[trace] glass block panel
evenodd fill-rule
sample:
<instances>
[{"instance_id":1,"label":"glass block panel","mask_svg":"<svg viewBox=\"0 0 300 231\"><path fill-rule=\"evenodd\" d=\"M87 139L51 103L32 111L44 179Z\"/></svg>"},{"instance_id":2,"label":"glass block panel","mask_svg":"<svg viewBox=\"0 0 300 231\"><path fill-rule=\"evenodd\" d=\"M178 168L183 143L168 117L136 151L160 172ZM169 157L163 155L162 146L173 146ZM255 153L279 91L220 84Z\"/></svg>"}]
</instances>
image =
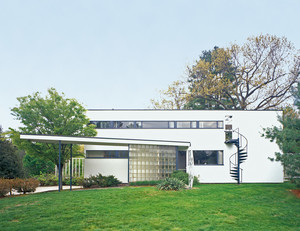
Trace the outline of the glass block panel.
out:
<instances>
[{"instance_id":1,"label":"glass block panel","mask_svg":"<svg viewBox=\"0 0 300 231\"><path fill-rule=\"evenodd\" d=\"M152 180L158 180L169 176L172 172L176 170L176 147L165 146L145 145L129 145L129 170L130 182Z\"/></svg>"}]
</instances>

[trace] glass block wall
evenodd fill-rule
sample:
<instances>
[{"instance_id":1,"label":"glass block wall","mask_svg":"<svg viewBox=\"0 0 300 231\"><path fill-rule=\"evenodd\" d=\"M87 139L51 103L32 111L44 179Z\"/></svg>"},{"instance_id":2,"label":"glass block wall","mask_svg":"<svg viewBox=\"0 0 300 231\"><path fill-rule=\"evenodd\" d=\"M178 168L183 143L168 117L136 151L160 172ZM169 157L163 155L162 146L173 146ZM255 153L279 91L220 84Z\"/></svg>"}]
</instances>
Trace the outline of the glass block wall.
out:
<instances>
[{"instance_id":1,"label":"glass block wall","mask_svg":"<svg viewBox=\"0 0 300 231\"><path fill-rule=\"evenodd\" d=\"M130 182L141 181L157 180L162 179L169 176L172 172L176 170L176 147L167 146L145 145L129 145L129 178Z\"/></svg>"}]
</instances>

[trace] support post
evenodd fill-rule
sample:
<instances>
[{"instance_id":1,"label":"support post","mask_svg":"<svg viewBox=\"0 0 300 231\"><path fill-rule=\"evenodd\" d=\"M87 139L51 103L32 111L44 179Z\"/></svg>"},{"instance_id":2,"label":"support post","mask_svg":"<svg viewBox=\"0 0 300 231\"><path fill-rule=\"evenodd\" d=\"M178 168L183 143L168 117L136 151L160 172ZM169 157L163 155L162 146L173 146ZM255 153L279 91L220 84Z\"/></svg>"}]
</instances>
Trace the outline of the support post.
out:
<instances>
[{"instance_id":1,"label":"support post","mask_svg":"<svg viewBox=\"0 0 300 231\"><path fill-rule=\"evenodd\" d=\"M239 155L240 157L240 150L239 139L238 137L237 148L237 171L238 169L237 173L238 179L238 184L240 184L240 160Z\"/></svg>"},{"instance_id":2,"label":"support post","mask_svg":"<svg viewBox=\"0 0 300 231\"><path fill-rule=\"evenodd\" d=\"M129 163L130 159L130 144L128 144L128 186L130 183L130 161Z\"/></svg>"},{"instance_id":3,"label":"support post","mask_svg":"<svg viewBox=\"0 0 300 231\"><path fill-rule=\"evenodd\" d=\"M178 145L176 148L176 170L178 170Z\"/></svg>"},{"instance_id":4,"label":"support post","mask_svg":"<svg viewBox=\"0 0 300 231\"><path fill-rule=\"evenodd\" d=\"M62 179L60 178L62 178L61 173L61 140L59 140L59 176L58 189L59 193L61 189L61 183Z\"/></svg>"},{"instance_id":5,"label":"support post","mask_svg":"<svg viewBox=\"0 0 300 231\"><path fill-rule=\"evenodd\" d=\"M72 191L72 170L73 172L72 165L72 145L71 143L70 150L70 191Z\"/></svg>"}]
</instances>

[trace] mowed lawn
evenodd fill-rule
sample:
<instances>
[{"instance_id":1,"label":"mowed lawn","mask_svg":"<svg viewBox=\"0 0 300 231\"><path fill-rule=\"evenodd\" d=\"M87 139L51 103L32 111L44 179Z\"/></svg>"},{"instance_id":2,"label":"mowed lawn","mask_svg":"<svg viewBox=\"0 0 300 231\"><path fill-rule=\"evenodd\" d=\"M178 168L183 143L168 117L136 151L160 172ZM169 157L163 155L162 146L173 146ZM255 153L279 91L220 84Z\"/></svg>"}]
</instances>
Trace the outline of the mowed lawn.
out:
<instances>
[{"instance_id":1,"label":"mowed lawn","mask_svg":"<svg viewBox=\"0 0 300 231\"><path fill-rule=\"evenodd\" d=\"M295 186L288 184L244 184L240 185L228 184L215 184L207 185L203 184L193 190L171 191L159 191L154 187L131 187L74 191L52 192L6 198L0 199L0 230L300 230L300 200L288 191Z\"/></svg>"}]
</instances>

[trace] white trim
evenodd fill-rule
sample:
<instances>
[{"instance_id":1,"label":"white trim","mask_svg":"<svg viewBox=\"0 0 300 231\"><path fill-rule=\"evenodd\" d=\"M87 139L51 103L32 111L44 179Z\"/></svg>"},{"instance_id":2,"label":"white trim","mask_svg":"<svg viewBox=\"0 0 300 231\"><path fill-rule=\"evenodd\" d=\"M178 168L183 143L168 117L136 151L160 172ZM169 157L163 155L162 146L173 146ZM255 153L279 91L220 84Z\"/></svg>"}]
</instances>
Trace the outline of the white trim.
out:
<instances>
[{"instance_id":1,"label":"white trim","mask_svg":"<svg viewBox=\"0 0 300 231\"><path fill-rule=\"evenodd\" d=\"M58 143L60 140L62 144L78 144L95 145L128 146L129 144L152 145L171 146L188 147L190 146L190 142L182 141L173 141L157 140L125 139L121 138L87 137L64 136L41 135L37 135L21 134L19 139L24 139L29 140L35 142L54 143Z\"/></svg>"}]
</instances>

